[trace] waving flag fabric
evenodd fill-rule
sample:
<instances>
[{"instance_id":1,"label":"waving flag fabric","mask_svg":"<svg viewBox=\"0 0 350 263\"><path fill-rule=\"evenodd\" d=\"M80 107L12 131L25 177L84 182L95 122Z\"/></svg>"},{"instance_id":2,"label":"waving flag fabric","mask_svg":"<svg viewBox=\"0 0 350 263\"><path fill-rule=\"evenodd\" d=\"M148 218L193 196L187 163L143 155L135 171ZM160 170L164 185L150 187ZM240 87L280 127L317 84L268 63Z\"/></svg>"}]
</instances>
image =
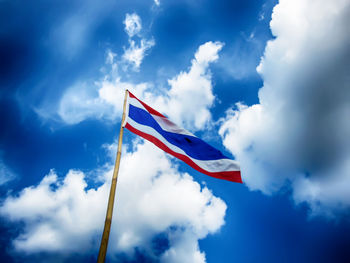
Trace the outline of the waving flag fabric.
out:
<instances>
[{"instance_id":1,"label":"waving flag fabric","mask_svg":"<svg viewBox=\"0 0 350 263\"><path fill-rule=\"evenodd\" d=\"M166 152L183 161L196 170L207 175L221 179L242 183L240 168L237 162L226 157L221 152L200 139L188 131L179 127L163 115L135 97L132 93L128 92L126 112L126 117L123 126L132 132L151 142Z\"/></svg>"}]
</instances>

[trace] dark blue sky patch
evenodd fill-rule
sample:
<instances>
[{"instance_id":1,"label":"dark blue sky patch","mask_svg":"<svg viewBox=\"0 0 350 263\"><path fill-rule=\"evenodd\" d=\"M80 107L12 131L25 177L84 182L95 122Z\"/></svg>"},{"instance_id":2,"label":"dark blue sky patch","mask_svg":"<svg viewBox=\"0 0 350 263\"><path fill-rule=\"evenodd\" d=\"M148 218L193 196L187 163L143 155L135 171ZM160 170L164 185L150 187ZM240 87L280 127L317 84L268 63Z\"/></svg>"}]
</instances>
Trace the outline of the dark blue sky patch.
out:
<instances>
[{"instance_id":1,"label":"dark blue sky patch","mask_svg":"<svg viewBox=\"0 0 350 263\"><path fill-rule=\"evenodd\" d=\"M161 233L157 235L152 239L152 248L155 255L155 256L159 256L164 253L164 252L170 248L168 237L167 233Z\"/></svg>"}]
</instances>

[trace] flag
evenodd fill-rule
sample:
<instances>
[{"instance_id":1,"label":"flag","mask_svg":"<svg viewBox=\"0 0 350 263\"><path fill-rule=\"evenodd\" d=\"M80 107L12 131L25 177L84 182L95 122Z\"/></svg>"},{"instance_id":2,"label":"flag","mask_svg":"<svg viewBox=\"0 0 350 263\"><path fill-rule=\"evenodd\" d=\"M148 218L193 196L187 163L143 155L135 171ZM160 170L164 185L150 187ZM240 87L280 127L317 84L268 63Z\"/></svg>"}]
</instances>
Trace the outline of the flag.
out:
<instances>
[{"instance_id":1,"label":"flag","mask_svg":"<svg viewBox=\"0 0 350 263\"><path fill-rule=\"evenodd\" d=\"M179 127L163 115L140 100L128 91L127 103L123 127L147 140L151 142L164 151L183 161L196 170L202 173L217 178L242 183L239 164L225 156L218 150L211 146L188 131Z\"/></svg>"}]
</instances>

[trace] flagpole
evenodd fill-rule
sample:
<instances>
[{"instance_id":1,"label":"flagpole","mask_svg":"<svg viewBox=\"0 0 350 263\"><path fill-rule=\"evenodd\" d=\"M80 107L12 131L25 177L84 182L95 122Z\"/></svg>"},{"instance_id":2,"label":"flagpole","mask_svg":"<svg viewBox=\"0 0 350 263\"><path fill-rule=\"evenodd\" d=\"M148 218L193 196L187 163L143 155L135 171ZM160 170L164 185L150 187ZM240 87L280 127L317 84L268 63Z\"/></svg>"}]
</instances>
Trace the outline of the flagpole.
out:
<instances>
[{"instance_id":1,"label":"flagpole","mask_svg":"<svg viewBox=\"0 0 350 263\"><path fill-rule=\"evenodd\" d=\"M123 112L120 130L119 135L118 145L118 149L116 159L113 175L111 185L109 197L107 210L103 234L101 241L99 253L97 261L99 263L104 263L106 255L108 244L111 225L113 210L115 196L117 180L120 163L121 156L122 140L124 127L123 126L124 121L126 117L125 115L126 105L128 90L125 90L125 95L123 108Z\"/></svg>"}]
</instances>

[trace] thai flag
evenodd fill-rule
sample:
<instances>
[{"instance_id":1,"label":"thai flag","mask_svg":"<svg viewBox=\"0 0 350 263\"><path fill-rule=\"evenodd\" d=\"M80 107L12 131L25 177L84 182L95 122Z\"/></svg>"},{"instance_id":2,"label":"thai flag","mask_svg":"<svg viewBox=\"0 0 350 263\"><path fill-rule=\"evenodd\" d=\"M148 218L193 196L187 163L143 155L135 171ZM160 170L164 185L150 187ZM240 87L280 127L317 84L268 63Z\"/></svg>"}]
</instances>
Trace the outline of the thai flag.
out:
<instances>
[{"instance_id":1,"label":"thai flag","mask_svg":"<svg viewBox=\"0 0 350 263\"><path fill-rule=\"evenodd\" d=\"M191 133L179 127L163 115L135 97L132 93L128 92L126 112L123 127L151 142L166 152L183 161L196 170L207 175L221 179L242 183L240 168L237 162L226 157L221 152L200 139Z\"/></svg>"}]
</instances>

